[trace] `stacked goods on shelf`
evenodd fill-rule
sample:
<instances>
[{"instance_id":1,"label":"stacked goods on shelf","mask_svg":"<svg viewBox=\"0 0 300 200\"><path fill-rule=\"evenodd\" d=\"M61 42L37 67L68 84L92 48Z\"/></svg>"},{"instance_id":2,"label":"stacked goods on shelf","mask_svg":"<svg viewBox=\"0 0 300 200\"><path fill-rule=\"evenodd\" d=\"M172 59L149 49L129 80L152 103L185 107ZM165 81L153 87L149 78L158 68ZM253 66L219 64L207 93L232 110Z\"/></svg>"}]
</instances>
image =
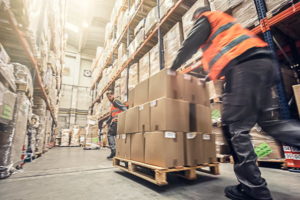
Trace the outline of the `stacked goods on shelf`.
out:
<instances>
[{"instance_id":1,"label":"stacked goods on shelf","mask_svg":"<svg viewBox=\"0 0 300 200\"><path fill-rule=\"evenodd\" d=\"M114 86L114 96L119 99L121 95L121 79L120 78L116 80Z\"/></svg>"},{"instance_id":2,"label":"stacked goods on shelf","mask_svg":"<svg viewBox=\"0 0 300 200\"><path fill-rule=\"evenodd\" d=\"M145 34L148 35L152 29L153 29L156 24L158 20L158 11L157 6L156 6L152 8L149 12L145 20Z\"/></svg>"},{"instance_id":3,"label":"stacked goods on shelf","mask_svg":"<svg viewBox=\"0 0 300 200\"><path fill-rule=\"evenodd\" d=\"M70 129L62 129L61 132L61 145L59 146L65 147L69 146L70 142L70 137L71 133Z\"/></svg>"},{"instance_id":4,"label":"stacked goods on shelf","mask_svg":"<svg viewBox=\"0 0 300 200\"><path fill-rule=\"evenodd\" d=\"M79 142L80 146L84 146L85 142L86 133L86 129L81 127L79 129Z\"/></svg>"},{"instance_id":5,"label":"stacked goods on shelf","mask_svg":"<svg viewBox=\"0 0 300 200\"><path fill-rule=\"evenodd\" d=\"M55 139L53 137L52 127L53 121L51 116L50 111L47 110L46 112L45 129L45 143L44 147L43 152L48 151L48 149L53 145L51 144Z\"/></svg>"},{"instance_id":6,"label":"stacked goods on shelf","mask_svg":"<svg viewBox=\"0 0 300 200\"><path fill-rule=\"evenodd\" d=\"M170 68L174 59L176 58L177 52L180 48L183 40L182 23L180 22L179 22L164 36L163 41L164 39L164 44L165 68Z\"/></svg>"},{"instance_id":7,"label":"stacked goods on shelf","mask_svg":"<svg viewBox=\"0 0 300 200\"><path fill-rule=\"evenodd\" d=\"M118 125L116 141L117 149L117 156L121 158L129 159L161 167L170 168L180 166L193 166L205 163L211 163L216 161L215 142L215 137L212 133L211 121L208 94L205 88L198 79L188 75L177 74L167 69L161 71L155 75L141 82L133 89L135 94L133 100L133 107L126 111L118 114Z\"/></svg>"},{"instance_id":8,"label":"stacked goods on shelf","mask_svg":"<svg viewBox=\"0 0 300 200\"><path fill-rule=\"evenodd\" d=\"M149 52L145 54L139 61L139 82L141 82L149 78L150 74L150 54Z\"/></svg>"},{"instance_id":9,"label":"stacked goods on shelf","mask_svg":"<svg viewBox=\"0 0 300 200\"><path fill-rule=\"evenodd\" d=\"M34 96L33 99L33 113L37 115L39 118L39 126L36 137L36 153L39 154L43 153L45 141L45 137L46 129L45 131L46 126L45 121L46 123L46 105L45 100L38 96Z\"/></svg>"},{"instance_id":10,"label":"stacked goods on shelf","mask_svg":"<svg viewBox=\"0 0 300 200\"><path fill-rule=\"evenodd\" d=\"M121 73L120 80L120 98L121 102L126 102L128 100L127 97L127 70L125 70Z\"/></svg>"},{"instance_id":11,"label":"stacked goods on shelf","mask_svg":"<svg viewBox=\"0 0 300 200\"><path fill-rule=\"evenodd\" d=\"M29 120L27 127L27 135L25 143L26 149L27 159L30 160L31 160L31 158L35 156L36 146L36 137L38 132L39 126L39 118L37 115L33 114L32 115Z\"/></svg>"},{"instance_id":12,"label":"stacked goods on shelf","mask_svg":"<svg viewBox=\"0 0 300 200\"><path fill-rule=\"evenodd\" d=\"M80 144L80 129L78 125L74 125L73 129L72 127L71 137L70 146L79 146Z\"/></svg>"},{"instance_id":13,"label":"stacked goods on shelf","mask_svg":"<svg viewBox=\"0 0 300 200\"><path fill-rule=\"evenodd\" d=\"M139 64L137 63L132 64L129 68L128 83L128 90L134 89L137 84L138 84L139 80Z\"/></svg>"},{"instance_id":14,"label":"stacked goods on shelf","mask_svg":"<svg viewBox=\"0 0 300 200\"><path fill-rule=\"evenodd\" d=\"M88 116L88 123L85 129L86 129L85 144L84 143L85 148L99 148L99 133L98 129L97 118L94 116Z\"/></svg>"},{"instance_id":15,"label":"stacked goods on shelf","mask_svg":"<svg viewBox=\"0 0 300 200\"><path fill-rule=\"evenodd\" d=\"M149 53L150 61L150 76L152 76L160 71L160 67L159 54L160 50L159 52L159 46L158 44L156 45L151 49Z\"/></svg>"}]
</instances>

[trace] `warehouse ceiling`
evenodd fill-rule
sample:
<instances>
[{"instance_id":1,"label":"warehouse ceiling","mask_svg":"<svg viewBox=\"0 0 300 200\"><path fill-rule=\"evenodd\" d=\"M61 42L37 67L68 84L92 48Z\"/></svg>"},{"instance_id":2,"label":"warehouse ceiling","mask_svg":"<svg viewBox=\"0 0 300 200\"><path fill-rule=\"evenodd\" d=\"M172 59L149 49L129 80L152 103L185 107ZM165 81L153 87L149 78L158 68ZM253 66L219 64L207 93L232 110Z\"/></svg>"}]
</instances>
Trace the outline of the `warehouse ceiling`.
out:
<instances>
[{"instance_id":1,"label":"warehouse ceiling","mask_svg":"<svg viewBox=\"0 0 300 200\"><path fill-rule=\"evenodd\" d=\"M89 56L93 58L96 53L96 47L105 45L104 44L105 25L109 22L112 9L116 0L67 0L66 21L66 37L68 38L67 43L69 47L72 51L76 50L76 51Z\"/></svg>"}]
</instances>

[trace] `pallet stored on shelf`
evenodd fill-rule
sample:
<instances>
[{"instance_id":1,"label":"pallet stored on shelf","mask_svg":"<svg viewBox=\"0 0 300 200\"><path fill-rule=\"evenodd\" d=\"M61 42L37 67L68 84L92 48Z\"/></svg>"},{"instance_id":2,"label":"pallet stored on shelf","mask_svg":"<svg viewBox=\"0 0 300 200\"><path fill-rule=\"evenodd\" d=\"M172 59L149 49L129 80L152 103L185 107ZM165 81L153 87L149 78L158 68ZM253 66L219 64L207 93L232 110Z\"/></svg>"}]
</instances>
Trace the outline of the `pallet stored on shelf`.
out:
<instances>
[{"instance_id":1,"label":"pallet stored on shelf","mask_svg":"<svg viewBox=\"0 0 300 200\"><path fill-rule=\"evenodd\" d=\"M220 175L219 168L219 163L211 163L209 164L207 163L200 165L192 167L185 167L169 168L165 168L147 164L131 160L121 158L117 157L114 157L113 162L113 166L118 167L118 168L136 176L160 186L168 184L167 179L167 174L170 173L175 173L180 176L184 178L189 180L193 180L197 179L197 175L196 172L197 170L208 173L216 175ZM202 168L209 168L209 170L206 170Z\"/></svg>"}]
</instances>

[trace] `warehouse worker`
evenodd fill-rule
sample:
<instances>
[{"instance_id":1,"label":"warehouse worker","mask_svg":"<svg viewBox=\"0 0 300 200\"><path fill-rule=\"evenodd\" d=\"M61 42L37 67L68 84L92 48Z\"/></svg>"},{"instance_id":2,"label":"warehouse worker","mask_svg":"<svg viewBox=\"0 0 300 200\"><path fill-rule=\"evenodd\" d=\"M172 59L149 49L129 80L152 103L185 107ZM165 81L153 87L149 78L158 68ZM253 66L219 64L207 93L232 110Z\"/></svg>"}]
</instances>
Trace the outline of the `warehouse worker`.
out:
<instances>
[{"instance_id":1,"label":"warehouse worker","mask_svg":"<svg viewBox=\"0 0 300 200\"><path fill-rule=\"evenodd\" d=\"M111 151L111 154L106 158L109 159L110 159L114 157L116 153L115 138L117 130L117 119L118 121L117 115L122 112L128 109L127 108L127 107L118 100L114 98L114 95L112 91L108 91L106 94L108 98L112 105L111 107L110 116L108 120L107 121L108 126L109 124L108 135L108 140Z\"/></svg>"},{"instance_id":2,"label":"warehouse worker","mask_svg":"<svg viewBox=\"0 0 300 200\"><path fill-rule=\"evenodd\" d=\"M208 7L197 8L193 15L194 25L173 62L171 69L176 70L199 50L203 51L202 63L204 69L208 72L208 76L211 80L215 80L224 77L226 84L224 89L222 118L224 134L232 150L233 157L235 162L234 167L235 173L240 184L236 186L228 186L225 190L225 194L228 198L235 199L253 199L268 200L272 199L270 192L267 187L267 183L261 176L260 170L256 165L256 161L257 157L252 146L249 133L250 129L257 123L261 126L263 130L282 143L293 146L300 147L300 123L296 120L275 120L271 118L272 114L276 109L271 103L271 87L274 86L278 79L278 75L275 69L276 64L272 58L272 53L268 48L266 43L236 22L234 18L224 13L216 11L210 11Z\"/></svg>"}]
</instances>

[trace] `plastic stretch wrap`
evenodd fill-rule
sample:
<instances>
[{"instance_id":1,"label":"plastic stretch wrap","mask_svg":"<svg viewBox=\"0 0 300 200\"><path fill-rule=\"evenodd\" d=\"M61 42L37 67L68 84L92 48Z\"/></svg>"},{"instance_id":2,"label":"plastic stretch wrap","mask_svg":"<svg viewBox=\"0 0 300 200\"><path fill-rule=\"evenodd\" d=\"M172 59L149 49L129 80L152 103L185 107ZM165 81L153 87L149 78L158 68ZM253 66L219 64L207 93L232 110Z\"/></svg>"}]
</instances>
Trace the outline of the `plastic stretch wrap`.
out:
<instances>
[{"instance_id":1,"label":"plastic stretch wrap","mask_svg":"<svg viewBox=\"0 0 300 200\"><path fill-rule=\"evenodd\" d=\"M5 79L5 83L2 83L9 86L10 87L15 89L16 88L15 84L14 69L13 65L4 63L1 59L0 62L0 72L1 76Z\"/></svg>"},{"instance_id":2,"label":"plastic stretch wrap","mask_svg":"<svg viewBox=\"0 0 300 200\"><path fill-rule=\"evenodd\" d=\"M79 132L80 130L78 126L74 126L72 130L72 134L71 141L70 145L73 146L78 146L80 145L79 141L80 143L79 138Z\"/></svg>"},{"instance_id":3,"label":"plastic stretch wrap","mask_svg":"<svg viewBox=\"0 0 300 200\"><path fill-rule=\"evenodd\" d=\"M27 148L26 153L29 154L35 155L36 145L36 136L38 131L39 123L39 117L37 115L33 114L32 113L31 119L27 127Z\"/></svg>"},{"instance_id":4,"label":"plastic stretch wrap","mask_svg":"<svg viewBox=\"0 0 300 200\"><path fill-rule=\"evenodd\" d=\"M31 105L30 101L29 100L24 92L18 92L17 95L16 109L14 114L15 130L15 134L13 139L11 159L14 166L16 166L22 163L21 159L23 146L25 143L26 130L27 126L29 112Z\"/></svg>"},{"instance_id":5,"label":"plastic stretch wrap","mask_svg":"<svg viewBox=\"0 0 300 200\"><path fill-rule=\"evenodd\" d=\"M33 94L33 83L31 74L27 66L19 64L20 63L12 63L14 67L14 74L16 82L16 83L26 85L31 97Z\"/></svg>"},{"instance_id":6,"label":"plastic stretch wrap","mask_svg":"<svg viewBox=\"0 0 300 200\"><path fill-rule=\"evenodd\" d=\"M38 153L42 153L44 148L45 136L45 129L46 111L46 105L45 101L41 97L35 96L34 98L34 102L33 113L39 116L39 125L38 130L36 136L36 152Z\"/></svg>"},{"instance_id":7,"label":"plastic stretch wrap","mask_svg":"<svg viewBox=\"0 0 300 200\"><path fill-rule=\"evenodd\" d=\"M70 129L62 129L61 140L61 146L69 146L70 138Z\"/></svg>"}]
</instances>

